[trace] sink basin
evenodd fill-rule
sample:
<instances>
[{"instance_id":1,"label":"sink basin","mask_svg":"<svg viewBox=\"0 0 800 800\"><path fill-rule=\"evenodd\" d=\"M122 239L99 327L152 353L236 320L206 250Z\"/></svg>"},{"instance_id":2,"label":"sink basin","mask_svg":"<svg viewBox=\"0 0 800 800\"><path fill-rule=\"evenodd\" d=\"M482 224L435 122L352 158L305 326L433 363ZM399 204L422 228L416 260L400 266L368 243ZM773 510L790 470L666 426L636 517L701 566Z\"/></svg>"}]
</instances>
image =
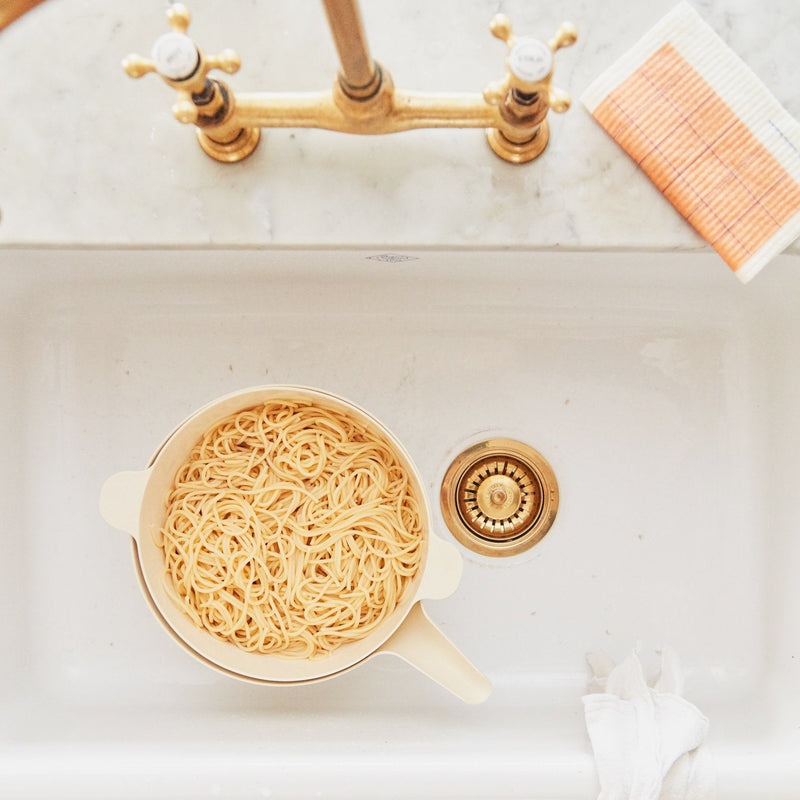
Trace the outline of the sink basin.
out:
<instances>
[{"instance_id":1,"label":"sink basin","mask_svg":"<svg viewBox=\"0 0 800 800\"><path fill-rule=\"evenodd\" d=\"M1 797L327 798L595 798L599 787L580 700L588 681L585 652L602 648L619 660L638 644L647 667L655 669L657 648L669 644L680 654L686 675L685 696L709 717L720 799L796 798L800 779L800 508L800 257L782 256L745 288L709 253L661 253L224 250L44 250L0 249L3 456L0 460L4 504L2 605L5 623L0 778ZM550 462L559 484L560 504L554 526L536 548L511 558L489 558L462 547L464 578L451 598L425 603L429 616L493 683L493 695L480 706L465 705L399 659L383 655L334 680L303 687L272 688L238 682L197 663L164 632L140 594L128 538L101 521L96 504L103 480L117 470L143 468L166 433L197 407L229 391L269 382L317 386L368 409L400 438L419 467L431 494L437 535L454 542L438 510L439 483L454 456L484 434L509 436L532 445Z\"/></svg>"}]
</instances>

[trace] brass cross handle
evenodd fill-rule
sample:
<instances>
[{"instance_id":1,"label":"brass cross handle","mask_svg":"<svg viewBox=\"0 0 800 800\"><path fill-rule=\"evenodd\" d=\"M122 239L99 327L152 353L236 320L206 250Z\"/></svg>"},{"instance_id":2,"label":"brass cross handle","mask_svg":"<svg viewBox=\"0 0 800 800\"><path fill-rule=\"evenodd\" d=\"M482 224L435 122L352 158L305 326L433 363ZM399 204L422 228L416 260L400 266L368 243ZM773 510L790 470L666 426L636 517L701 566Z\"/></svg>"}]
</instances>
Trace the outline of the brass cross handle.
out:
<instances>
[{"instance_id":1,"label":"brass cross handle","mask_svg":"<svg viewBox=\"0 0 800 800\"><path fill-rule=\"evenodd\" d=\"M191 20L189 10L180 3L170 5L166 13L172 31L159 37L153 45L150 59L132 53L122 61L123 68L131 78L140 78L149 72L155 72L170 86L178 91L178 99L172 110L175 117L182 123L197 123L199 112L191 97L206 90L206 76L211 69L220 69L229 74L235 73L241 67L241 60L235 51L226 49L216 56L205 56L193 40L186 34Z\"/></svg>"},{"instance_id":2,"label":"brass cross handle","mask_svg":"<svg viewBox=\"0 0 800 800\"><path fill-rule=\"evenodd\" d=\"M485 101L493 105L502 105L511 92L526 98L538 94L553 111L563 113L570 107L571 98L568 93L552 86L552 79L555 52L559 49L574 44L577 39L577 31L574 25L568 22L562 24L551 39L546 42L532 37L514 37L509 17L499 13L490 21L491 34L507 43L506 75L503 80L489 85L484 92Z\"/></svg>"}]
</instances>

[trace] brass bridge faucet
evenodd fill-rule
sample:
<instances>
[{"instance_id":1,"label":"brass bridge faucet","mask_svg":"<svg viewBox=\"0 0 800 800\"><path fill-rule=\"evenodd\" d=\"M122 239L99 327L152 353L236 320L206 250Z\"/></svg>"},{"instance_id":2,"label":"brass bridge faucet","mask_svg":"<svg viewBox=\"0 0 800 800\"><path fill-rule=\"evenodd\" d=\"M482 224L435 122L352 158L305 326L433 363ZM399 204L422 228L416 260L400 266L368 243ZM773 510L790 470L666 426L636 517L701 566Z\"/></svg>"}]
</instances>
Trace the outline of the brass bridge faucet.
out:
<instances>
[{"instance_id":1,"label":"brass bridge faucet","mask_svg":"<svg viewBox=\"0 0 800 800\"><path fill-rule=\"evenodd\" d=\"M134 79L154 71L179 94L172 111L179 122L195 124L200 145L209 156L224 162L241 161L257 147L262 127L307 127L362 134L382 134L428 127L485 127L489 143L496 155L512 163L527 163L542 153L549 139L548 109L561 113L570 108L570 95L551 86L555 51L577 41L575 26L564 22L548 42L528 37L514 37L509 19L500 13L491 20L490 31L508 46L505 78L486 87L482 94L450 94L411 92L395 89L389 72L370 57L357 0L323 0L342 68L330 93L234 93L225 82L207 76L213 68L234 74L242 64L236 52L227 49L215 56L207 56L186 34L191 19L188 10L181 4L172 4L166 13L172 30L156 40L149 59L130 54L123 62L123 69Z\"/></svg>"}]
</instances>

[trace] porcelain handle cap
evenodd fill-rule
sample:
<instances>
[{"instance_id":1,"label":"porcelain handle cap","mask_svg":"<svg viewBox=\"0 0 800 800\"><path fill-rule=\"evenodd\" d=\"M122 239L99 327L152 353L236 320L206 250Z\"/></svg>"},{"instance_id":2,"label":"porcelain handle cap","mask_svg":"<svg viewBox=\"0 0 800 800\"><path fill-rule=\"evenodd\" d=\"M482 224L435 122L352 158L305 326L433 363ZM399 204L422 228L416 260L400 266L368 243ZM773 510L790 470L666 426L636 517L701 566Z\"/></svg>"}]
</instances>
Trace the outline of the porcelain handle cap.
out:
<instances>
[{"instance_id":1,"label":"porcelain handle cap","mask_svg":"<svg viewBox=\"0 0 800 800\"><path fill-rule=\"evenodd\" d=\"M197 69L200 61L200 56L196 46L191 38L182 33L170 32L159 37L153 45L151 56L158 73L170 80L177 81L188 79Z\"/></svg>"},{"instance_id":2,"label":"porcelain handle cap","mask_svg":"<svg viewBox=\"0 0 800 800\"><path fill-rule=\"evenodd\" d=\"M543 80L553 71L553 54L548 44L538 39L526 37L518 40L510 50L508 58L508 67L516 78L527 83L535 83Z\"/></svg>"}]
</instances>

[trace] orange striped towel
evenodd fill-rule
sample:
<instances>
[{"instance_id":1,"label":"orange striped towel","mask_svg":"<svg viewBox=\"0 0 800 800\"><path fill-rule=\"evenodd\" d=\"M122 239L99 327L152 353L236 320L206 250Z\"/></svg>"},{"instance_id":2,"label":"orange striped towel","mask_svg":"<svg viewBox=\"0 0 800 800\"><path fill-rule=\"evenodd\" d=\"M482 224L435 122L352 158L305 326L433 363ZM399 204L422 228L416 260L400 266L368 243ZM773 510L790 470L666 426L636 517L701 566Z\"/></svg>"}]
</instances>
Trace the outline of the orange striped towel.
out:
<instances>
[{"instance_id":1,"label":"orange striped towel","mask_svg":"<svg viewBox=\"0 0 800 800\"><path fill-rule=\"evenodd\" d=\"M753 277L768 262L800 235L800 127L753 73L685 1L676 7L585 91L581 99L594 118L635 161L671 203L715 249L744 283Z\"/></svg>"}]
</instances>

